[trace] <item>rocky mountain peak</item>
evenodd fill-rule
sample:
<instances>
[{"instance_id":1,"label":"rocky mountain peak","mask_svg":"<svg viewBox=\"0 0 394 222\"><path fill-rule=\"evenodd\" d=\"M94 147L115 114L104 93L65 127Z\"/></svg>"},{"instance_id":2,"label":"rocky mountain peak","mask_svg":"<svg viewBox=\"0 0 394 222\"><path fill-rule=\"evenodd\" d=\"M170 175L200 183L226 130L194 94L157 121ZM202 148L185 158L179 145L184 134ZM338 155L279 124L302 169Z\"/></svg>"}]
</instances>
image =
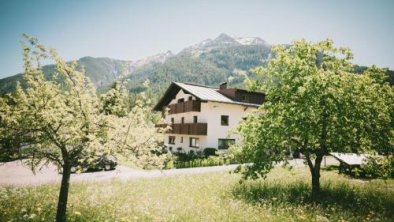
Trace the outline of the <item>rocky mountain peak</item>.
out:
<instances>
[{"instance_id":1,"label":"rocky mountain peak","mask_svg":"<svg viewBox=\"0 0 394 222\"><path fill-rule=\"evenodd\" d=\"M236 42L234 38L224 33L221 33L218 37L213 40L217 42L230 43L234 43Z\"/></svg>"},{"instance_id":2,"label":"rocky mountain peak","mask_svg":"<svg viewBox=\"0 0 394 222\"><path fill-rule=\"evenodd\" d=\"M213 39L207 39L199 43L185 49L185 51L193 52L193 54L198 54L202 51L206 51L214 48L218 48L231 46L252 45L268 45L263 39L256 37L232 37L224 33L222 33L217 37L212 40Z\"/></svg>"},{"instance_id":3,"label":"rocky mountain peak","mask_svg":"<svg viewBox=\"0 0 394 222\"><path fill-rule=\"evenodd\" d=\"M236 41L242 45L267 45L266 41L265 41L262 39L258 37L238 37L233 39L235 39L235 41Z\"/></svg>"},{"instance_id":4,"label":"rocky mountain peak","mask_svg":"<svg viewBox=\"0 0 394 222\"><path fill-rule=\"evenodd\" d=\"M168 50L167 52L161 53L156 54L134 62L133 65L134 67L138 67L151 63L163 63L169 58L173 57L175 55L171 52L173 51Z\"/></svg>"}]
</instances>

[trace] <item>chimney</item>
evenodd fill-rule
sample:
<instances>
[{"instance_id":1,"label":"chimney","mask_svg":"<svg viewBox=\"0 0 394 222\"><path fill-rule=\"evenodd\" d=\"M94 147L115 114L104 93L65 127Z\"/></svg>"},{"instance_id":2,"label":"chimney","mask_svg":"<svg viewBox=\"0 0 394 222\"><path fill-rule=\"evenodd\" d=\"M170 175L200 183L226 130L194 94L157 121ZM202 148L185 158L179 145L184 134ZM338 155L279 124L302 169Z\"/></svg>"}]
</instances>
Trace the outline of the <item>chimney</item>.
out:
<instances>
[{"instance_id":1,"label":"chimney","mask_svg":"<svg viewBox=\"0 0 394 222\"><path fill-rule=\"evenodd\" d=\"M220 84L220 90L227 89L227 82L223 82L225 83Z\"/></svg>"}]
</instances>

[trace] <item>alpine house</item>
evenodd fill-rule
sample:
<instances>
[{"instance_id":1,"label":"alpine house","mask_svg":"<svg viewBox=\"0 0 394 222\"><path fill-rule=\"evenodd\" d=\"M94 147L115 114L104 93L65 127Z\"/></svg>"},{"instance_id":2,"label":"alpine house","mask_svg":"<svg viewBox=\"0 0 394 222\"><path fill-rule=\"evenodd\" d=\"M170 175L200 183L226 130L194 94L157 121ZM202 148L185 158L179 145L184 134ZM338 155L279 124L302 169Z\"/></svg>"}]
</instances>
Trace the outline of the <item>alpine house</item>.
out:
<instances>
[{"instance_id":1,"label":"alpine house","mask_svg":"<svg viewBox=\"0 0 394 222\"><path fill-rule=\"evenodd\" d=\"M227 83L221 84L219 88L215 88L199 85L186 83L172 82L162 97L152 110L161 111L166 124L160 124L156 127L165 127L169 125L170 129L166 131L165 145L169 151L178 152L202 151L206 148L215 148L221 150L227 150L230 145L236 143L240 143L240 137L232 131L242 119L248 114L259 107L264 101L265 96L264 93L254 92L233 88L227 88Z\"/></svg>"}]
</instances>

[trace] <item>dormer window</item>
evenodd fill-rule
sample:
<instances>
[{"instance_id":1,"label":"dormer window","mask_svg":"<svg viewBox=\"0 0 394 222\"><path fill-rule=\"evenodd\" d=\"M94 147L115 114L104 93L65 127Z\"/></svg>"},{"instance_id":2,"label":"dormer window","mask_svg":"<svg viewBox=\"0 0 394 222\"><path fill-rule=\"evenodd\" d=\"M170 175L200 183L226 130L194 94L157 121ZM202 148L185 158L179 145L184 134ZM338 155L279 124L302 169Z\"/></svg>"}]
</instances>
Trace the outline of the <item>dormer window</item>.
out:
<instances>
[{"instance_id":1,"label":"dormer window","mask_svg":"<svg viewBox=\"0 0 394 222\"><path fill-rule=\"evenodd\" d=\"M245 94L244 95L243 94L241 98L243 102L249 102L249 95Z\"/></svg>"}]
</instances>

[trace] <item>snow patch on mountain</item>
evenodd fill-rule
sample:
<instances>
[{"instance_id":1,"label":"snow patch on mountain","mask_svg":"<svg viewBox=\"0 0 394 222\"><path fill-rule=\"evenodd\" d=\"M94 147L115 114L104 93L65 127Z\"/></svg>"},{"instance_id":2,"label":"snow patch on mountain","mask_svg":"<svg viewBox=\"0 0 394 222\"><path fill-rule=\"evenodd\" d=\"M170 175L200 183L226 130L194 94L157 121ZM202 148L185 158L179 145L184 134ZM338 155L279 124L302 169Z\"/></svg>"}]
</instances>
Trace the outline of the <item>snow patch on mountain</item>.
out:
<instances>
[{"instance_id":1,"label":"snow patch on mountain","mask_svg":"<svg viewBox=\"0 0 394 222\"><path fill-rule=\"evenodd\" d=\"M168 52L161 53L151 56L144 58L145 59L138 60L132 63L132 66L137 67L138 67L151 63L163 63L168 59L174 56L174 54L170 51L166 51Z\"/></svg>"},{"instance_id":2,"label":"snow patch on mountain","mask_svg":"<svg viewBox=\"0 0 394 222\"><path fill-rule=\"evenodd\" d=\"M209 51L216 48L247 45L268 45L266 46L270 45L267 43L262 39L258 37L232 37L226 34L223 33L214 39L207 39L201 42L186 48L181 52L189 53L194 56L197 57L201 54Z\"/></svg>"},{"instance_id":3,"label":"snow patch on mountain","mask_svg":"<svg viewBox=\"0 0 394 222\"><path fill-rule=\"evenodd\" d=\"M267 43L263 40L261 38L255 37L238 37L233 39L242 45L266 45Z\"/></svg>"}]
</instances>

